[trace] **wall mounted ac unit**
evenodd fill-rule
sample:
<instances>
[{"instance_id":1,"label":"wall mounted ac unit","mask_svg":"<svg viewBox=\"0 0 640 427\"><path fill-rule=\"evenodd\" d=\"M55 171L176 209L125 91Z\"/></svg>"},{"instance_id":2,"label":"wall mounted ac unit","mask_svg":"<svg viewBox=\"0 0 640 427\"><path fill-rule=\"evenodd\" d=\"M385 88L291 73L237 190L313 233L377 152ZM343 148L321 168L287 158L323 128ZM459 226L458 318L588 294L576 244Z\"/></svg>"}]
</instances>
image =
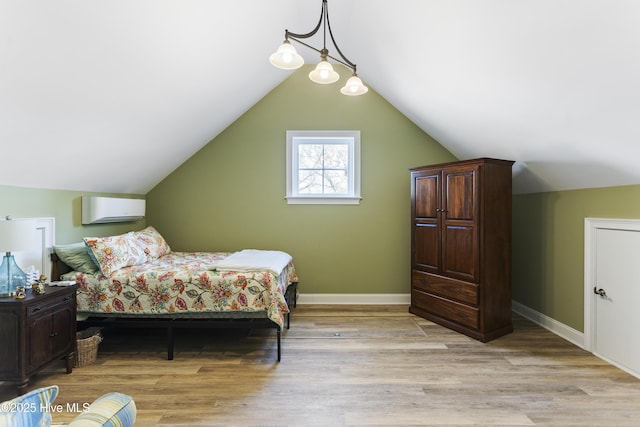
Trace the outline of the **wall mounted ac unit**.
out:
<instances>
[{"instance_id":1,"label":"wall mounted ac unit","mask_svg":"<svg viewBox=\"0 0 640 427\"><path fill-rule=\"evenodd\" d=\"M82 196L82 224L114 223L115 222L130 222L139 220L144 218L145 214L145 199L134 199L90 196Z\"/></svg>"}]
</instances>

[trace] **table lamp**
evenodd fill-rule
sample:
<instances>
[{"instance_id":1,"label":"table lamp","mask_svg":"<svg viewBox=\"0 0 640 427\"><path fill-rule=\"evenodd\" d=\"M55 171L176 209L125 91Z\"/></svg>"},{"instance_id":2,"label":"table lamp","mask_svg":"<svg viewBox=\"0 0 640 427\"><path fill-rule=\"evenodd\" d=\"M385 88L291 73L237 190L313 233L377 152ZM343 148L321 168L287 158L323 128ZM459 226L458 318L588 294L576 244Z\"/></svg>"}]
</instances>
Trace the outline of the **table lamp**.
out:
<instances>
[{"instance_id":1,"label":"table lamp","mask_svg":"<svg viewBox=\"0 0 640 427\"><path fill-rule=\"evenodd\" d=\"M35 223L30 220L13 220L8 217L4 220L0 220L0 252L6 252L4 257L0 266L0 296L8 296L13 294L18 286L25 286L27 279L26 275L18 266L11 251L23 251L31 249L30 245L35 228Z\"/></svg>"}]
</instances>

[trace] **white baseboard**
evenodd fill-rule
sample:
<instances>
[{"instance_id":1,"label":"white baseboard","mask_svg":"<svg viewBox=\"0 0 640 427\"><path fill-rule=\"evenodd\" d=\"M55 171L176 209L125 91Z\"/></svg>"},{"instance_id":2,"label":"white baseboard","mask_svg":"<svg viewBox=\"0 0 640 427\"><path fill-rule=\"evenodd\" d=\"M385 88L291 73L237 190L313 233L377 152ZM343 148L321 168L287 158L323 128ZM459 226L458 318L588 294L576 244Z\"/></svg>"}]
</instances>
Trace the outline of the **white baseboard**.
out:
<instances>
[{"instance_id":1,"label":"white baseboard","mask_svg":"<svg viewBox=\"0 0 640 427\"><path fill-rule=\"evenodd\" d=\"M410 305L410 294L323 294L310 294L300 293L297 300L297 304L313 304L336 305L340 304L363 305Z\"/></svg>"},{"instance_id":2,"label":"white baseboard","mask_svg":"<svg viewBox=\"0 0 640 427\"><path fill-rule=\"evenodd\" d=\"M297 301L298 304L341 305L410 305L410 294L311 294L299 293ZM512 301L512 310L518 314L537 324L555 334L584 349L584 334L562 323L526 306L515 301Z\"/></svg>"},{"instance_id":3,"label":"white baseboard","mask_svg":"<svg viewBox=\"0 0 640 427\"><path fill-rule=\"evenodd\" d=\"M584 333L576 330L562 323L539 312L521 304L515 301L512 301L512 310L516 313L528 319L555 334L574 344L579 347L584 349Z\"/></svg>"}]
</instances>

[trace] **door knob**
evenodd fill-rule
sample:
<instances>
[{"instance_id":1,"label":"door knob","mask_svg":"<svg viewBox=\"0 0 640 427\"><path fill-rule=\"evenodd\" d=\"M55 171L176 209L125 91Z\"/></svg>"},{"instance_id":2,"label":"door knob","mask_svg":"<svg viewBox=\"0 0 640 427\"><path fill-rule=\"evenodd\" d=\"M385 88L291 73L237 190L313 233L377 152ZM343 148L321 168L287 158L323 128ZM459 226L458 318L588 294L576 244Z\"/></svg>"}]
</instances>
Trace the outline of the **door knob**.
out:
<instances>
[{"instance_id":1,"label":"door knob","mask_svg":"<svg viewBox=\"0 0 640 427\"><path fill-rule=\"evenodd\" d=\"M607 297L606 291L603 289L602 288L598 289L596 288L598 287L594 287L594 293L601 296L602 297Z\"/></svg>"}]
</instances>

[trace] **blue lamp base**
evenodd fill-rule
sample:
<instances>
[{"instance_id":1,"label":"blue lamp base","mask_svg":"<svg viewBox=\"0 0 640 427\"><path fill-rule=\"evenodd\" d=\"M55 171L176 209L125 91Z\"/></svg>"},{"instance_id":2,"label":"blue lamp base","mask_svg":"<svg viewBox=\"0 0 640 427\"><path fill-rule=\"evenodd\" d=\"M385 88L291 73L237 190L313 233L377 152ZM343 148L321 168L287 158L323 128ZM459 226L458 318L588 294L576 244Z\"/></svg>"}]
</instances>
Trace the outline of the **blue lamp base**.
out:
<instances>
[{"instance_id":1,"label":"blue lamp base","mask_svg":"<svg viewBox=\"0 0 640 427\"><path fill-rule=\"evenodd\" d=\"M3 258L2 263L0 266L0 296L9 296L15 294L17 287L22 286L22 287L26 286L27 280L26 274L16 264L14 256L8 251Z\"/></svg>"}]
</instances>

